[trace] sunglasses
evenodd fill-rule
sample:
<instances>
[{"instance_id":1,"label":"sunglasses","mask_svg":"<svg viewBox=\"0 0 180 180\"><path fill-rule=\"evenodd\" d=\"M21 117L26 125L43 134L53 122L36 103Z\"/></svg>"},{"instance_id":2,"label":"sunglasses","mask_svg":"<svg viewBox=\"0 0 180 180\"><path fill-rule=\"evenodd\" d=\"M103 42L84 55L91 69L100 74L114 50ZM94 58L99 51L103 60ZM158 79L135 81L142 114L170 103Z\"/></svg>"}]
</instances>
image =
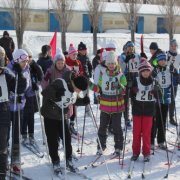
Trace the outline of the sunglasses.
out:
<instances>
[{"instance_id":1,"label":"sunglasses","mask_svg":"<svg viewBox=\"0 0 180 180\"><path fill-rule=\"evenodd\" d=\"M23 54L18 58L13 61L18 61L20 59L23 61L28 61L28 56L25 54Z\"/></svg>"}]
</instances>

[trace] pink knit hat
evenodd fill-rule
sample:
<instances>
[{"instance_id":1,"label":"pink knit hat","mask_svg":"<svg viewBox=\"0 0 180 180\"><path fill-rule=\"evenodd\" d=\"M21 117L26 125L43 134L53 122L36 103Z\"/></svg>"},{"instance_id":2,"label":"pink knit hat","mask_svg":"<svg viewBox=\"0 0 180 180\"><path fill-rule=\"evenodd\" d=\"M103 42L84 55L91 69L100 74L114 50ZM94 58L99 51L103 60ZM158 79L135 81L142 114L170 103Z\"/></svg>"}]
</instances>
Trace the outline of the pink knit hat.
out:
<instances>
[{"instance_id":1,"label":"pink knit hat","mask_svg":"<svg viewBox=\"0 0 180 180\"><path fill-rule=\"evenodd\" d=\"M145 70L153 71L152 70L152 66L151 65L146 58L141 58L140 60L139 69L138 67L139 73L140 73Z\"/></svg>"},{"instance_id":2,"label":"pink knit hat","mask_svg":"<svg viewBox=\"0 0 180 180\"><path fill-rule=\"evenodd\" d=\"M77 50L72 43L71 43L69 47L68 55L69 53L69 55L72 54L79 52Z\"/></svg>"}]
</instances>

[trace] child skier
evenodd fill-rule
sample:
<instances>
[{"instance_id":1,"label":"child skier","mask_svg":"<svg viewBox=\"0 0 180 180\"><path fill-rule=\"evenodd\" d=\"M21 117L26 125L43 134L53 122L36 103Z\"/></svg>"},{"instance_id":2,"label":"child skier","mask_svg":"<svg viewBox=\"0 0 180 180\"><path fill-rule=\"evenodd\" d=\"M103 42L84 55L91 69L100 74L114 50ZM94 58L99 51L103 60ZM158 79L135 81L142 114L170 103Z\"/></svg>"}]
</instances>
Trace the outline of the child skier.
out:
<instances>
[{"instance_id":1,"label":"child skier","mask_svg":"<svg viewBox=\"0 0 180 180\"><path fill-rule=\"evenodd\" d=\"M38 82L40 82L41 81L43 77L43 73L41 67L31 58L33 58L32 55L33 55L31 49L25 47L26 52L28 53L28 57L29 57L28 63L30 67L30 77L31 83L28 89L26 90L25 95L26 101L25 106L23 111L23 115L22 132L21 130L22 138L22 144L26 144L29 142L29 143L33 145L35 143L34 134L34 113L37 112L38 112L38 103L36 98L40 98L38 96L38 89L39 91ZM29 137L29 141L28 141L28 137Z\"/></svg>"},{"instance_id":2,"label":"child skier","mask_svg":"<svg viewBox=\"0 0 180 180\"><path fill-rule=\"evenodd\" d=\"M149 161L150 156L151 136L151 132L153 116L155 113L155 106L154 87L153 78L151 74L152 72L152 67L149 62L145 58L141 58L141 61L138 69L139 73L139 76L133 81L132 90L131 88L132 104L133 126L133 141L132 145L133 153L131 160L135 161L139 157L141 145L141 138L142 136L142 141L143 145L142 148L142 152L144 156L144 161Z\"/></svg>"},{"instance_id":3,"label":"child skier","mask_svg":"<svg viewBox=\"0 0 180 180\"><path fill-rule=\"evenodd\" d=\"M5 68L5 50L0 45L0 85L1 89L0 94L0 112L1 116L0 121L0 180L5 180L7 167L7 157L8 151L7 144L8 134L10 126L10 115L9 98L10 92L15 92L16 82L16 78L14 77L10 74L8 72ZM22 94L24 91L26 87L26 79L22 76L21 69L19 66L19 64L15 64L14 67L15 73L18 74L17 94Z\"/></svg>"},{"instance_id":4,"label":"child skier","mask_svg":"<svg viewBox=\"0 0 180 180\"><path fill-rule=\"evenodd\" d=\"M31 85L30 73L29 69L28 60L29 60L28 55L26 51L22 49L17 49L13 54L13 60L7 65L7 69L13 74L15 73L14 66L14 65L18 65L19 69L20 72L21 70L23 75L26 79L26 87L25 92L22 94L18 94L19 96L18 100L17 105L14 104L15 100L15 98L14 93L10 93L10 105L11 117L13 133L12 134L12 139L13 143L12 150L12 170L16 173L20 173L21 169L19 168L21 167L20 162L20 151L19 146L20 148L19 142L20 144L19 134L19 130L21 134L21 129L23 121L23 111L25 104L25 97L24 93L25 93ZM20 126L19 124L19 115L18 111L20 111Z\"/></svg>"},{"instance_id":5,"label":"child skier","mask_svg":"<svg viewBox=\"0 0 180 180\"><path fill-rule=\"evenodd\" d=\"M167 65L166 55L164 52L157 54L157 61L158 65L154 68L153 73L153 75L157 80L161 88L162 94L158 93L156 107L156 113L155 120L153 123L152 135L151 140L152 147L154 147L154 139L156 135L156 131L157 133L157 141L159 148L164 149L166 149L167 148L165 143L166 141L166 136L165 138L166 132L166 122L168 110L168 107L171 102L171 84L172 86L171 77L171 73L176 73L176 72L175 68L171 67L170 69Z\"/></svg>"},{"instance_id":6,"label":"child skier","mask_svg":"<svg viewBox=\"0 0 180 180\"><path fill-rule=\"evenodd\" d=\"M107 67L105 71L101 71L100 73L99 80L97 85L90 83L90 87L93 91L101 93L100 94L100 108L101 112L100 117L100 126L98 132L98 134L103 152L106 148L106 141L108 134L108 127L110 122L110 118L112 121L112 125L114 136L115 146L115 154L120 156L121 152L123 148L123 134L121 126L121 119L122 113L125 109L124 104L124 100L123 93L125 89L126 84L127 84L125 76L121 73L119 66L118 67L117 57L114 51L111 51L107 53L105 63ZM102 153L99 143L97 149L97 154L101 155Z\"/></svg>"},{"instance_id":7,"label":"child skier","mask_svg":"<svg viewBox=\"0 0 180 180\"><path fill-rule=\"evenodd\" d=\"M53 165L55 175L56 174L61 177L62 172L60 166L60 160L58 154L58 149L59 137L61 137L61 139L65 139L65 146L66 164L69 171L75 172L77 170L76 169L72 163L72 155L71 136L68 127L67 113L68 109L67 107L71 104L75 102L74 92L79 93L81 89L82 90L86 90L88 85L86 78L82 76L75 76L75 73L71 72L72 71L68 71L63 74L63 79L58 78L49 85L42 91L43 99L43 104L41 110L42 115L44 116L45 130L47 138L48 146L49 150L49 154L51 158ZM64 116L65 137L64 138L63 131L63 127L62 116ZM62 114L62 104L63 106L63 110L64 114Z\"/></svg>"}]
</instances>

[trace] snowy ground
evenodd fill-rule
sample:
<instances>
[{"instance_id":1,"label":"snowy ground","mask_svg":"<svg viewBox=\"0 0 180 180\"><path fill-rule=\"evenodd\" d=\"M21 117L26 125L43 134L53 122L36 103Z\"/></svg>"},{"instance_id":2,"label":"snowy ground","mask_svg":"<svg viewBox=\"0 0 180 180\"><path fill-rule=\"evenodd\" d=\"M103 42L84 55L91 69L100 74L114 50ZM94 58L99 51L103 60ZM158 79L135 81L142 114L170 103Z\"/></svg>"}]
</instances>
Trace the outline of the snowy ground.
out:
<instances>
[{"instance_id":1,"label":"snowy ground","mask_svg":"<svg viewBox=\"0 0 180 180\"><path fill-rule=\"evenodd\" d=\"M93 141L93 143L89 145L84 144L83 149L83 154L81 158L77 153L78 145L77 140L72 139L73 150L79 158L78 162L75 162L76 166L80 169L80 171L86 174L94 180L109 180L108 179L105 163L96 168L91 168L91 167L86 170L84 168L87 164L94 160L97 146L96 142L97 134L92 122L91 118L87 118L86 123L85 133L85 137ZM24 174L30 177L35 180L50 180L52 174L50 165L48 161L47 154L43 159L38 158L30 152L22 147L22 160L24 163L22 167L24 171ZM127 141L131 140L126 147L124 163L125 164L122 169L117 159L109 161L107 163L109 169L110 175L113 180L123 179L127 179L127 172L129 167L130 159L132 152L132 131L128 129L127 137ZM157 151L151 158L151 166L149 166L149 174L146 179L162 179L166 175L167 167L166 163L167 163L166 153L162 151ZM31 48L33 52L35 57L37 57L37 55L40 51L42 44L49 44L50 41L54 33L40 32L26 32L24 37L24 41L27 46ZM104 47L106 43L110 41L114 41L117 46L117 51L119 55L121 51L123 46L126 41L130 40L130 34L112 33L106 34L98 34L98 47ZM154 41L158 42L159 46L164 50L168 50L168 34L161 35L153 34L144 35L144 44L146 53L149 53L148 49L150 42ZM67 36L67 44L73 42L77 46L81 40L86 43L89 51L89 54L92 55L92 34L68 33ZM176 179L180 178L180 163L178 155L180 156L180 151L179 153L176 149L172 159L172 164L169 175L169 179ZM37 112L36 116L35 132L35 136L39 145L43 152L46 152L46 148L42 145L42 141L41 126L39 118L39 114ZM141 179L142 163L143 156L141 156L139 161L136 164L133 175L133 179ZM176 138L176 130L174 126L168 125L167 138L167 142L175 142ZM113 146L114 144L113 137L111 134L108 139L107 148L108 149L105 154L106 159L114 150ZM82 132L83 122L84 108L78 108L78 124L80 133ZM178 122L180 115L180 91L179 89L177 96L176 102L177 114ZM140 35L136 35L136 51L139 52ZM63 151L61 146L59 153L61 157L62 167L64 162L63 159ZM79 180L82 178L68 175L67 180L75 179ZM97 106L92 104L93 112L96 116L97 110ZM180 35L175 35L175 36L180 45ZM58 46L60 46L60 34L58 34ZM99 125L99 111L96 120ZM172 146L168 145L169 149L173 150ZM14 32L12 31L10 33L14 37ZM122 120L122 127L124 124L124 120ZM99 160L102 161L103 157ZM169 154L169 155L171 159L171 154ZM91 99L93 99L91 94Z\"/></svg>"}]
</instances>

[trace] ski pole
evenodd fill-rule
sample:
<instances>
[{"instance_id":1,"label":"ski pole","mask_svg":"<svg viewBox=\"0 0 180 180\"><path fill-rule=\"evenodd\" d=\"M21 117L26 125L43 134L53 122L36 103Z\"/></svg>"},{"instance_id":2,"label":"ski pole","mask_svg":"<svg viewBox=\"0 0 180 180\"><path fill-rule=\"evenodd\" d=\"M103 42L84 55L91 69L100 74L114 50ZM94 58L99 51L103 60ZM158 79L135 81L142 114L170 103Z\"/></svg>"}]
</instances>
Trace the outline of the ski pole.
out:
<instances>
[{"instance_id":1,"label":"ski pole","mask_svg":"<svg viewBox=\"0 0 180 180\"><path fill-rule=\"evenodd\" d=\"M77 120L77 107L75 105L75 108L74 108L76 112L75 113L75 118L77 131L77 137L78 135L77 143L78 147L77 151L79 154L80 151L79 146L80 142L79 144L80 139L79 134L79 128Z\"/></svg>"},{"instance_id":2,"label":"ski pole","mask_svg":"<svg viewBox=\"0 0 180 180\"><path fill-rule=\"evenodd\" d=\"M97 140L99 144L100 150L101 148L103 158L105 163L106 169L109 179L110 180L111 180L111 179L108 166L107 167L107 163L105 157L103 153L103 151L100 141L98 134L98 127L96 122L95 117L93 113L91 105L89 103L89 107L92 117L93 124L95 128L95 130L97 134Z\"/></svg>"},{"instance_id":3,"label":"ski pole","mask_svg":"<svg viewBox=\"0 0 180 180\"><path fill-rule=\"evenodd\" d=\"M67 164L66 159L66 145L65 141L66 143L65 132L65 126L64 111L64 107L63 103L64 105L63 101L63 97L62 99L61 110L62 114L62 118L63 132L63 138L64 152L64 161L65 163L64 168L65 176L65 180L67 179L67 175L66 164Z\"/></svg>"},{"instance_id":4,"label":"ski pole","mask_svg":"<svg viewBox=\"0 0 180 180\"><path fill-rule=\"evenodd\" d=\"M44 122L43 122L41 113L40 108L40 102L38 98L38 91L35 91L36 100L37 102L38 108L40 119L42 132L43 144L44 145L46 144L45 140L46 142L45 138L46 139L45 135Z\"/></svg>"},{"instance_id":5,"label":"ski pole","mask_svg":"<svg viewBox=\"0 0 180 180\"><path fill-rule=\"evenodd\" d=\"M81 144L81 158L82 156L82 155L83 151L82 153L83 149L84 137L85 128L86 116L87 106L85 106L84 119L83 126L83 130Z\"/></svg>"},{"instance_id":6,"label":"ski pole","mask_svg":"<svg viewBox=\"0 0 180 180\"><path fill-rule=\"evenodd\" d=\"M12 157L13 153L12 154L13 150L14 144L14 139L15 129L14 131L15 125L15 121L16 113L15 115L17 104L17 94L18 80L18 74L16 74L15 79L15 86L14 101L14 109L13 107L14 110L13 115L12 130L12 141L11 152L11 156L10 171L10 180L12 177L12 172L11 174L12 165L13 161L12 163L13 155Z\"/></svg>"}]
</instances>

